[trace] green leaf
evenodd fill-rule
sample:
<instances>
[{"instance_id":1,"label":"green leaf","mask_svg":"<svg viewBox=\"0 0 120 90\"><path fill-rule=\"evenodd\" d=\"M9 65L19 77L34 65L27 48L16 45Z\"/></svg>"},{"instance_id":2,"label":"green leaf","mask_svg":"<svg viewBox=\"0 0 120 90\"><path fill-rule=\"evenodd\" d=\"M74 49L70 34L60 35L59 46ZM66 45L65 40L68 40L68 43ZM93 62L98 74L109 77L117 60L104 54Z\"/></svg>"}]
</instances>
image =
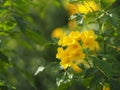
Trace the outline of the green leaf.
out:
<instances>
[{"instance_id":1,"label":"green leaf","mask_svg":"<svg viewBox=\"0 0 120 90\"><path fill-rule=\"evenodd\" d=\"M117 0L101 0L102 2L106 4L110 4L116 1Z\"/></svg>"},{"instance_id":2,"label":"green leaf","mask_svg":"<svg viewBox=\"0 0 120 90\"><path fill-rule=\"evenodd\" d=\"M15 39L18 41L19 45L24 46L26 49L33 50L33 47L31 43L27 41L20 38Z\"/></svg>"},{"instance_id":3,"label":"green leaf","mask_svg":"<svg viewBox=\"0 0 120 90\"><path fill-rule=\"evenodd\" d=\"M86 71L84 77L85 78L91 77L91 76L95 75L95 74L98 70L95 68L91 68L87 70Z\"/></svg>"},{"instance_id":4,"label":"green leaf","mask_svg":"<svg viewBox=\"0 0 120 90\"><path fill-rule=\"evenodd\" d=\"M116 80L110 80L110 86L111 90L119 90L120 86L120 79Z\"/></svg>"},{"instance_id":5,"label":"green leaf","mask_svg":"<svg viewBox=\"0 0 120 90\"><path fill-rule=\"evenodd\" d=\"M30 30L28 31L27 31L25 35L28 37L26 38L28 38L32 41L38 44L42 45L46 43L46 41L42 34L39 34Z\"/></svg>"},{"instance_id":6,"label":"green leaf","mask_svg":"<svg viewBox=\"0 0 120 90\"><path fill-rule=\"evenodd\" d=\"M99 69L97 70L100 70L106 77L111 78L112 70L112 64L106 61L104 61L100 59L95 59L93 62L95 67Z\"/></svg>"},{"instance_id":7,"label":"green leaf","mask_svg":"<svg viewBox=\"0 0 120 90\"><path fill-rule=\"evenodd\" d=\"M0 86L0 90L9 90L7 86Z\"/></svg>"},{"instance_id":8,"label":"green leaf","mask_svg":"<svg viewBox=\"0 0 120 90\"><path fill-rule=\"evenodd\" d=\"M0 90L16 90L16 88L12 86L8 83L4 81L0 80Z\"/></svg>"},{"instance_id":9,"label":"green leaf","mask_svg":"<svg viewBox=\"0 0 120 90\"><path fill-rule=\"evenodd\" d=\"M52 38L53 44L56 45L57 45L59 39L57 38Z\"/></svg>"},{"instance_id":10,"label":"green leaf","mask_svg":"<svg viewBox=\"0 0 120 90\"><path fill-rule=\"evenodd\" d=\"M102 82L103 78L102 75L100 74L100 72L97 72L91 79L89 83L90 88L96 88L100 86L100 82ZM95 90L98 90L98 89L95 89ZM100 89L100 88L99 88ZM93 90L94 90L94 89Z\"/></svg>"},{"instance_id":11,"label":"green leaf","mask_svg":"<svg viewBox=\"0 0 120 90\"><path fill-rule=\"evenodd\" d=\"M101 5L105 8L108 7L113 4L116 0L101 0L101 4L102 3Z\"/></svg>"},{"instance_id":12,"label":"green leaf","mask_svg":"<svg viewBox=\"0 0 120 90\"><path fill-rule=\"evenodd\" d=\"M4 62L8 63L9 62L9 58L3 53L0 51L0 60L2 60Z\"/></svg>"},{"instance_id":13,"label":"green leaf","mask_svg":"<svg viewBox=\"0 0 120 90\"><path fill-rule=\"evenodd\" d=\"M22 17L17 15L13 15L13 17L14 17L16 21L18 26L23 33L25 33L26 29L26 24L23 18Z\"/></svg>"},{"instance_id":14,"label":"green leaf","mask_svg":"<svg viewBox=\"0 0 120 90\"><path fill-rule=\"evenodd\" d=\"M70 86L73 76L73 74L68 72L62 72L60 73L59 74L57 80L56 78L57 87L58 85L58 90L65 90L69 87L67 86Z\"/></svg>"},{"instance_id":15,"label":"green leaf","mask_svg":"<svg viewBox=\"0 0 120 90\"><path fill-rule=\"evenodd\" d=\"M67 90L68 88L71 84L69 81L68 83L64 83L60 85L57 89L58 90Z\"/></svg>"},{"instance_id":16,"label":"green leaf","mask_svg":"<svg viewBox=\"0 0 120 90\"><path fill-rule=\"evenodd\" d=\"M117 27L119 24L119 20L118 22L119 18L116 14L111 13L107 13L106 18L107 16L108 21L112 26Z\"/></svg>"}]
</instances>

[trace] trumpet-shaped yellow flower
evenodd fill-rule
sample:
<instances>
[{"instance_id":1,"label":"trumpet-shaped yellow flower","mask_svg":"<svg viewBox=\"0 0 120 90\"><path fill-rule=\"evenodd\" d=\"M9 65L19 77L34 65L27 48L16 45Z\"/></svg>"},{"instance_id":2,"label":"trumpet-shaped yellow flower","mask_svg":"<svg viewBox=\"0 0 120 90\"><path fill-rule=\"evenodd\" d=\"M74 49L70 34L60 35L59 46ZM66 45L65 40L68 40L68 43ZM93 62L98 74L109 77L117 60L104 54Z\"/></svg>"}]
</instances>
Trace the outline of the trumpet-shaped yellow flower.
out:
<instances>
[{"instance_id":1,"label":"trumpet-shaped yellow flower","mask_svg":"<svg viewBox=\"0 0 120 90\"><path fill-rule=\"evenodd\" d=\"M82 32L81 33L82 47L85 48L89 48L91 50L99 49L99 46L97 40L96 42L97 34L96 36L93 30L86 30Z\"/></svg>"}]
</instances>

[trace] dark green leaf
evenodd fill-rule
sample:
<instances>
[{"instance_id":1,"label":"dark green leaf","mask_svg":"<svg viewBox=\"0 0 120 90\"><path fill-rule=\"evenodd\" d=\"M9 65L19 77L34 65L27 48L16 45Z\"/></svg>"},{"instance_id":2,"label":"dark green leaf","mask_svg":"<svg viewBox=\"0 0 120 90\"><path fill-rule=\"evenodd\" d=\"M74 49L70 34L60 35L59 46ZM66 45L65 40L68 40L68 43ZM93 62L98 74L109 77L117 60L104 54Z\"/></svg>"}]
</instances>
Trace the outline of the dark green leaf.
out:
<instances>
[{"instance_id":1,"label":"dark green leaf","mask_svg":"<svg viewBox=\"0 0 120 90\"><path fill-rule=\"evenodd\" d=\"M0 90L9 90L7 86L0 86Z\"/></svg>"},{"instance_id":2,"label":"dark green leaf","mask_svg":"<svg viewBox=\"0 0 120 90\"><path fill-rule=\"evenodd\" d=\"M110 86L111 90L119 90L120 86L120 79L116 80L110 80Z\"/></svg>"},{"instance_id":3,"label":"dark green leaf","mask_svg":"<svg viewBox=\"0 0 120 90\"><path fill-rule=\"evenodd\" d=\"M4 61L2 62L7 62L8 64L9 60L9 59L4 53L0 52L0 60Z\"/></svg>"},{"instance_id":4,"label":"dark green leaf","mask_svg":"<svg viewBox=\"0 0 120 90\"><path fill-rule=\"evenodd\" d=\"M71 84L69 81L68 83L64 83L59 86L57 90L67 90L68 88Z\"/></svg>"},{"instance_id":5,"label":"dark green leaf","mask_svg":"<svg viewBox=\"0 0 120 90\"><path fill-rule=\"evenodd\" d=\"M0 79L0 90L15 90L17 89L4 81L1 81Z\"/></svg>"},{"instance_id":6,"label":"dark green leaf","mask_svg":"<svg viewBox=\"0 0 120 90\"><path fill-rule=\"evenodd\" d=\"M91 79L89 83L89 85L92 89L92 87L96 87L100 85L100 82L102 82L103 78L101 74L99 73L101 72L97 72ZM99 87L99 89L100 89L100 88Z\"/></svg>"},{"instance_id":7,"label":"dark green leaf","mask_svg":"<svg viewBox=\"0 0 120 90\"><path fill-rule=\"evenodd\" d=\"M19 16L15 15L12 16L14 17L16 21L18 26L23 33L25 33L26 29L26 24L23 18Z\"/></svg>"},{"instance_id":8,"label":"dark green leaf","mask_svg":"<svg viewBox=\"0 0 120 90\"><path fill-rule=\"evenodd\" d=\"M45 44L46 41L44 37L42 37L44 36L39 33L34 32L30 30L26 32L26 36L32 41L36 43L41 45Z\"/></svg>"},{"instance_id":9,"label":"dark green leaf","mask_svg":"<svg viewBox=\"0 0 120 90\"><path fill-rule=\"evenodd\" d=\"M93 62L95 67L99 69L106 77L111 78L112 70L112 64L106 61L101 60L99 59L95 59L97 60L93 60L95 61Z\"/></svg>"},{"instance_id":10,"label":"dark green leaf","mask_svg":"<svg viewBox=\"0 0 120 90\"><path fill-rule=\"evenodd\" d=\"M94 68L89 68L91 69L86 70L84 77L85 78L90 77L95 75L98 70Z\"/></svg>"}]
</instances>

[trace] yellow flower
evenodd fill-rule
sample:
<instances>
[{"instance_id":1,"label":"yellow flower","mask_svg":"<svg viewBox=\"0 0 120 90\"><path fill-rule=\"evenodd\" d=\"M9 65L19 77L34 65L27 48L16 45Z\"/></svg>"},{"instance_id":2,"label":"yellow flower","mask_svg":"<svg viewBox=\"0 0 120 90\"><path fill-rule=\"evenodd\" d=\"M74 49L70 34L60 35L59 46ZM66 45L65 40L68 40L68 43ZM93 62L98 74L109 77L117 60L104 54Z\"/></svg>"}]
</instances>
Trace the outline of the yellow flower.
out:
<instances>
[{"instance_id":1,"label":"yellow flower","mask_svg":"<svg viewBox=\"0 0 120 90\"><path fill-rule=\"evenodd\" d=\"M75 40L70 38L69 37L64 35L62 38L60 38L59 42L58 40L58 45L65 46L69 45L75 42Z\"/></svg>"},{"instance_id":2,"label":"yellow flower","mask_svg":"<svg viewBox=\"0 0 120 90\"><path fill-rule=\"evenodd\" d=\"M69 51L68 52L72 55L70 55L73 62L77 64L81 63L85 57L85 55L82 50L81 45L80 46L79 42L77 42L73 44L68 46L67 50L68 48Z\"/></svg>"},{"instance_id":3,"label":"yellow flower","mask_svg":"<svg viewBox=\"0 0 120 90\"><path fill-rule=\"evenodd\" d=\"M67 58L62 59L60 63L61 66L65 69L69 67L71 67L72 61L69 57L65 57Z\"/></svg>"},{"instance_id":4,"label":"yellow flower","mask_svg":"<svg viewBox=\"0 0 120 90\"><path fill-rule=\"evenodd\" d=\"M82 32L81 33L82 47L85 48L89 48L90 50L99 49L99 46L97 41L95 41L97 37L97 35L95 35L93 30L86 30Z\"/></svg>"},{"instance_id":5,"label":"yellow flower","mask_svg":"<svg viewBox=\"0 0 120 90\"><path fill-rule=\"evenodd\" d=\"M77 65L81 63L85 57L85 55L82 51L82 50L81 46L79 42L80 38L80 32L76 31L72 31L72 32L68 34L70 35L65 35L62 37L60 39L58 43L58 45L60 45L62 46L58 48L57 51L56 58L60 59L61 61L60 60L60 64L65 70L67 67L71 67L74 71L79 72L77 71L81 71L81 70ZM66 48L63 47L66 46Z\"/></svg>"},{"instance_id":6,"label":"yellow flower","mask_svg":"<svg viewBox=\"0 0 120 90\"><path fill-rule=\"evenodd\" d=\"M59 59L63 56L63 52L64 52L63 48L58 48L57 51L59 53L56 54L56 58L60 58Z\"/></svg>"},{"instance_id":7,"label":"yellow flower","mask_svg":"<svg viewBox=\"0 0 120 90\"><path fill-rule=\"evenodd\" d=\"M80 42L75 41L74 43L68 46L69 49L74 51L80 49L81 49L81 47L79 43Z\"/></svg>"},{"instance_id":8,"label":"yellow flower","mask_svg":"<svg viewBox=\"0 0 120 90\"><path fill-rule=\"evenodd\" d=\"M83 60L85 56L82 51L78 50L77 50L74 52L70 51L72 50L68 48L62 53L64 54L61 58L61 60L60 65L63 66L64 69L68 68L66 67L70 67L75 71L81 71L81 70L77 65L81 63Z\"/></svg>"},{"instance_id":9,"label":"yellow flower","mask_svg":"<svg viewBox=\"0 0 120 90\"><path fill-rule=\"evenodd\" d=\"M67 35L63 35L58 42L58 45L67 46L67 45L71 45L75 43L77 43L75 42L80 40L80 32L76 31L72 31L67 37Z\"/></svg>"},{"instance_id":10,"label":"yellow flower","mask_svg":"<svg viewBox=\"0 0 120 90\"><path fill-rule=\"evenodd\" d=\"M57 49L57 51L56 58L60 59L60 65L65 69L69 67L70 67L74 70L73 71L77 72L81 72L82 71L80 67L78 67L78 64L82 63L83 61L84 63L85 54L83 53L83 49L86 48L90 48L88 49L93 50L97 48L98 48L98 44L97 41L94 40L98 37L94 34L94 31L92 30L86 30L82 32L74 31L70 32L68 35L63 34L63 36L59 39L58 44L59 45L61 46ZM82 41L82 44L80 44L80 41Z\"/></svg>"},{"instance_id":11,"label":"yellow flower","mask_svg":"<svg viewBox=\"0 0 120 90\"><path fill-rule=\"evenodd\" d=\"M87 14L93 12L101 10L100 9L100 5L95 2L96 1L91 0L88 0L84 1L79 4L78 5L78 9L80 13Z\"/></svg>"},{"instance_id":12,"label":"yellow flower","mask_svg":"<svg viewBox=\"0 0 120 90\"><path fill-rule=\"evenodd\" d=\"M81 49L79 45L72 45L74 46L69 46L65 49L64 49L61 47L57 49L58 54L57 52L56 57L57 58L61 60L60 65L64 67L65 70L67 67L71 67L72 64L75 63L73 64L77 64L81 63L85 56Z\"/></svg>"},{"instance_id":13,"label":"yellow flower","mask_svg":"<svg viewBox=\"0 0 120 90\"><path fill-rule=\"evenodd\" d=\"M68 10L69 14L70 15L71 15L79 13L87 14L90 13L97 11L101 10L100 9L100 5L93 0L84 0L82 3L82 1L78 3L68 3L70 2L66 3L66 9Z\"/></svg>"},{"instance_id":14,"label":"yellow flower","mask_svg":"<svg viewBox=\"0 0 120 90\"><path fill-rule=\"evenodd\" d=\"M78 31L73 31L67 36L74 39L75 40L79 41L80 39L80 32Z\"/></svg>"},{"instance_id":15,"label":"yellow flower","mask_svg":"<svg viewBox=\"0 0 120 90\"><path fill-rule=\"evenodd\" d=\"M82 62L85 57L85 55L81 49L79 49L72 52L72 57L70 57L74 60L72 61L77 64L82 63Z\"/></svg>"},{"instance_id":16,"label":"yellow flower","mask_svg":"<svg viewBox=\"0 0 120 90\"><path fill-rule=\"evenodd\" d=\"M68 11L69 15L71 15L79 13L79 10L77 4L73 4L68 2L67 4L66 2L66 8Z\"/></svg>"},{"instance_id":17,"label":"yellow flower","mask_svg":"<svg viewBox=\"0 0 120 90\"><path fill-rule=\"evenodd\" d=\"M63 32L62 28L57 28L53 30L52 35L51 33L52 38L58 38L58 40L61 36L62 38Z\"/></svg>"},{"instance_id":18,"label":"yellow flower","mask_svg":"<svg viewBox=\"0 0 120 90\"><path fill-rule=\"evenodd\" d=\"M78 65L73 63L71 66L73 70L74 71L78 73L82 72L82 70Z\"/></svg>"},{"instance_id":19,"label":"yellow flower","mask_svg":"<svg viewBox=\"0 0 120 90\"><path fill-rule=\"evenodd\" d=\"M56 54L56 58L60 59L61 60L60 65L63 66L64 70L65 69L70 66L71 66L71 62L72 63L70 51L67 49L63 50L63 48L61 47L57 49L58 53Z\"/></svg>"}]
</instances>

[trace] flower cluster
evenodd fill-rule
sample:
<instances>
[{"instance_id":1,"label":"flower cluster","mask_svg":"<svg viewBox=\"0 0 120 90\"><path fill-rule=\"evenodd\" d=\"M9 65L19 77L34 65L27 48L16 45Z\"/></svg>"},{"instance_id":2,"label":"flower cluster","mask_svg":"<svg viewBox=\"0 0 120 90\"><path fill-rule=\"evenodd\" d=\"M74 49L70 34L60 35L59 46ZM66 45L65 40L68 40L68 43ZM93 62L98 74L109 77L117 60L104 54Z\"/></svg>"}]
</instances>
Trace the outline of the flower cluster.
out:
<instances>
[{"instance_id":1,"label":"flower cluster","mask_svg":"<svg viewBox=\"0 0 120 90\"><path fill-rule=\"evenodd\" d=\"M66 8L71 16L73 14L80 13L87 14L93 12L101 10L100 9L100 5L98 4L93 0L86 0L78 3L72 4L74 3L67 3L66 7L67 6Z\"/></svg>"},{"instance_id":2,"label":"flower cluster","mask_svg":"<svg viewBox=\"0 0 120 90\"><path fill-rule=\"evenodd\" d=\"M69 67L70 67L74 70L72 71L80 72L81 70L81 68L77 65L83 62L86 55L84 55L86 54L82 51L87 48L91 50L94 50L99 48L98 42L96 40L97 36L95 34L93 30L85 30L81 32L77 31L73 31L71 32L67 35L64 33L60 39L59 38L58 45L61 47L58 47L56 57L57 58L61 60L60 65L65 69Z\"/></svg>"},{"instance_id":3,"label":"flower cluster","mask_svg":"<svg viewBox=\"0 0 120 90\"><path fill-rule=\"evenodd\" d=\"M66 2L65 7L68 12L68 16L70 16L70 19L68 23L68 28L71 30L76 29L78 26L78 21L80 23L78 20L80 19L75 16L80 15L82 16L81 19L82 17L81 21L84 21L86 17L87 14L93 13L99 11L100 11L101 7L101 5L97 2L94 0L85 0L83 1L79 1L78 3L74 3Z\"/></svg>"}]
</instances>

